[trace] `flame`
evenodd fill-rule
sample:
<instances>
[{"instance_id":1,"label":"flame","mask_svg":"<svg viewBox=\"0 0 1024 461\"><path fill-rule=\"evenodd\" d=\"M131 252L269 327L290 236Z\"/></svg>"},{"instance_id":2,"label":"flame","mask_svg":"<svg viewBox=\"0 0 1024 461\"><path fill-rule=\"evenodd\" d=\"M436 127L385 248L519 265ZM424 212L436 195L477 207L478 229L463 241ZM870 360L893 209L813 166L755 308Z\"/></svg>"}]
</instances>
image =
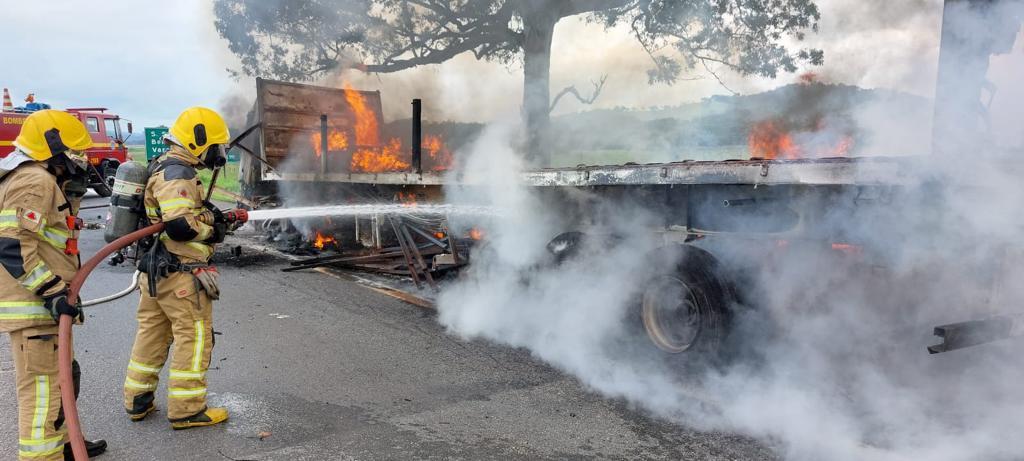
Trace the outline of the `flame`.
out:
<instances>
[{"instance_id":1,"label":"flame","mask_svg":"<svg viewBox=\"0 0 1024 461\"><path fill-rule=\"evenodd\" d=\"M354 144L350 140L344 131L331 131L328 136L328 150L342 150L350 148L354 150L349 167L349 171L367 173L407 171L411 166L410 161L402 160L410 155L404 148L400 138L393 138L383 143L380 136L380 119L366 97L359 91L354 89L346 82L343 86L344 95L354 117ZM425 135L423 147L434 163L433 171L443 171L449 169L452 163L453 156L441 137L436 135ZM321 137L318 131L309 136L317 157L321 156Z\"/></svg>"},{"instance_id":2,"label":"flame","mask_svg":"<svg viewBox=\"0 0 1024 461\"><path fill-rule=\"evenodd\" d=\"M376 113L371 109L364 96L358 91L353 89L346 83L344 87L345 96L354 114L355 120L355 134L357 146L376 146L381 144L379 137L379 127Z\"/></svg>"},{"instance_id":3,"label":"flame","mask_svg":"<svg viewBox=\"0 0 1024 461\"><path fill-rule=\"evenodd\" d=\"M749 152L752 157L756 157L768 159L784 158L789 159L794 159L800 157L799 149L795 144L790 134L781 130L777 123L769 120L755 124L751 129L748 138Z\"/></svg>"},{"instance_id":4,"label":"flame","mask_svg":"<svg viewBox=\"0 0 1024 461\"><path fill-rule=\"evenodd\" d=\"M837 139L824 133L824 126L820 123L813 131L795 134L786 130L780 122L773 120L767 120L756 123L751 129L748 138L748 145L750 156L755 158L774 159L791 159L837 157L847 156L855 143L853 138L848 135L841 135Z\"/></svg>"},{"instance_id":5,"label":"flame","mask_svg":"<svg viewBox=\"0 0 1024 461\"><path fill-rule=\"evenodd\" d=\"M313 242L314 247L320 250L324 249L326 245L331 244L333 245L337 243L336 239L332 236L327 236L317 231L314 243Z\"/></svg>"},{"instance_id":6,"label":"flame","mask_svg":"<svg viewBox=\"0 0 1024 461\"><path fill-rule=\"evenodd\" d=\"M407 207L413 207L417 206L417 199L416 194L412 192L406 193L400 191L395 195L395 200Z\"/></svg>"},{"instance_id":7,"label":"flame","mask_svg":"<svg viewBox=\"0 0 1024 461\"><path fill-rule=\"evenodd\" d=\"M400 159L399 154L402 150L401 140L394 138L389 143L378 148L368 147L357 150L353 155L350 165L350 171L355 172L382 172L401 171L409 168L410 164Z\"/></svg>"},{"instance_id":8,"label":"flame","mask_svg":"<svg viewBox=\"0 0 1024 461\"><path fill-rule=\"evenodd\" d=\"M348 139L345 133L341 131L328 131L328 151L334 151L346 149L348 146ZM310 135L310 141L314 149L316 157L320 157L322 153L321 150L321 132L315 132Z\"/></svg>"},{"instance_id":9,"label":"flame","mask_svg":"<svg viewBox=\"0 0 1024 461\"><path fill-rule=\"evenodd\" d=\"M819 78L818 74L814 72L808 71L798 76L799 82L801 84L806 85L818 82Z\"/></svg>"},{"instance_id":10,"label":"flame","mask_svg":"<svg viewBox=\"0 0 1024 461\"><path fill-rule=\"evenodd\" d=\"M468 233L468 236L473 240L474 240L478 241L483 239L484 235L483 231L479 229L475 228L471 228Z\"/></svg>"},{"instance_id":11,"label":"flame","mask_svg":"<svg viewBox=\"0 0 1024 461\"><path fill-rule=\"evenodd\" d=\"M832 249L848 256L858 256L863 254L863 247L854 244L844 243L832 243L831 246Z\"/></svg>"},{"instance_id":12,"label":"flame","mask_svg":"<svg viewBox=\"0 0 1024 461\"><path fill-rule=\"evenodd\" d=\"M352 88L346 83L343 91L355 118L355 143L358 149L353 154L350 164L350 172L382 172L401 171L409 168L410 164L399 157L402 152L402 144L400 139L394 138L385 144L381 144L378 118L362 93Z\"/></svg>"},{"instance_id":13,"label":"flame","mask_svg":"<svg viewBox=\"0 0 1024 461\"><path fill-rule=\"evenodd\" d=\"M451 152L446 146L441 136L437 135L426 135L422 142L422 148L427 152L429 156L434 162L433 171L445 171L449 169L453 162L453 157Z\"/></svg>"}]
</instances>

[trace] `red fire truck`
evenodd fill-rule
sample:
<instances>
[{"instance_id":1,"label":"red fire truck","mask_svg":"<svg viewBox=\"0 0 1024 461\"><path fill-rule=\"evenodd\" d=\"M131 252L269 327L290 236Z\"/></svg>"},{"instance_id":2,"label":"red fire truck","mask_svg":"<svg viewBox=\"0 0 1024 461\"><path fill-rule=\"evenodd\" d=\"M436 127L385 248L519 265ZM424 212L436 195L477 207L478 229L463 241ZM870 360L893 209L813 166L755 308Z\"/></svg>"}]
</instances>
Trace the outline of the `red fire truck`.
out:
<instances>
[{"instance_id":1,"label":"red fire truck","mask_svg":"<svg viewBox=\"0 0 1024 461\"><path fill-rule=\"evenodd\" d=\"M107 112L107 108L70 108L65 111L77 116L87 128L94 144L87 152L90 163L90 187L99 195L105 197L111 195L114 174L118 166L128 160L128 151L125 145L126 137L123 133L120 116ZM23 122L33 111L49 107L45 105L36 103L9 110L0 112L0 159L14 151L13 142L19 133ZM132 134L132 123L127 122L127 135Z\"/></svg>"}]
</instances>

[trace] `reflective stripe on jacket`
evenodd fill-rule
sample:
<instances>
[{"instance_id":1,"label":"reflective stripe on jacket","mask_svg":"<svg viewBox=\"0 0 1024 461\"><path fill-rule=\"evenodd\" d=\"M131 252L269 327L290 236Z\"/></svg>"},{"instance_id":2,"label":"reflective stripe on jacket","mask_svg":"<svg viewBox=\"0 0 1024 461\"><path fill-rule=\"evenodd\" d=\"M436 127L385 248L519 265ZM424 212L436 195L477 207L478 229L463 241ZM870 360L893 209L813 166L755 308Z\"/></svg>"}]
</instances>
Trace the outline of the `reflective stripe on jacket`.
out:
<instances>
[{"instance_id":1,"label":"reflective stripe on jacket","mask_svg":"<svg viewBox=\"0 0 1024 461\"><path fill-rule=\"evenodd\" d=\"M165 169L152 174L146 186L144 199L147 215L151 223L168 222L182 217L196 235L191 241L181 242L170 239L165 231L160 237L169 252L177 256L185 263L208 262L214 251L213 245L203 243L213 232L212 227L196 219L205 209L203 205L204 195L202 184L197 176L189 178L180 177L176 174L167 174L172 169ZM154 161L162 162L170 158L194 167L200 161L179 146L171 145L169 151Z\"/></svg>"},{"instance_id":2,"label":"reflective stripe on jacket","mask_svg":"<svg viewBox=\"0 0 1024 461\"><path fill-rule=\"evenodd\" d=\"M10 331L39 325L54 324L51 316L43 306L41 295L54 294L65 288L79 267L79 256L65 254L66 244L72 233L67 224L67 217L71 216L73 204L68 202L52 174L40 163L32 161L23 163L0 179L0 268L0 331Z\"/></svg>"}]
</instances>

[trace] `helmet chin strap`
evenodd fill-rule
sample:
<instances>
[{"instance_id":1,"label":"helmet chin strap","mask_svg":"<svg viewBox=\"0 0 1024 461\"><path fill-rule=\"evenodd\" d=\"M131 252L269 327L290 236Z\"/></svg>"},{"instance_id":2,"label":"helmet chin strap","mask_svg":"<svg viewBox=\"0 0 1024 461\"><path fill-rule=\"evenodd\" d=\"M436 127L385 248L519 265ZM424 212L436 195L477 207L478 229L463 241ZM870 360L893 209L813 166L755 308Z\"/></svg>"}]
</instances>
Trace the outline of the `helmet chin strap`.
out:
<instances>
[{"instance_id":1,"label":"helmet chin strap","mask_svg":"<svg viewBox=\"0 0 1024 461\"><path fill-rule=\"evenodd\" d=\"M203 154L201 160L204 166L212 170L224 166L226 161L219 144L214 144L207 149Z\"/></svg>"}]
</instances>

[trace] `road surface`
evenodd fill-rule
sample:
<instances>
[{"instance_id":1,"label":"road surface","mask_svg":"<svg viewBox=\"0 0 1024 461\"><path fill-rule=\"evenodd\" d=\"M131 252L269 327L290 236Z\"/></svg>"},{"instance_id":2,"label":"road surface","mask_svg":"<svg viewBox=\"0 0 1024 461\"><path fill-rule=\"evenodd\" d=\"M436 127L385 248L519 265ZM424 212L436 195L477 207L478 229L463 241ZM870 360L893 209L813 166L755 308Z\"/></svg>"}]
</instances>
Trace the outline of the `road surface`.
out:
<instances>
[{"instance_id":1,"label":"road surface","mask_svg":"<svg viewBox=\"0 0 1024 461\"><path fill-rule=\"evenodd\" d=\"M141 423L130 423L123 410L121 388L135 327L136 293L116 302L88 309L86 324L76 328L76 354L83 367L83 393L79 405L87 437L107 439L111 447L102 460L146 460L501 459L683 459L722 460L774 458L772 451L757 442L729 434L697 432L651 418L621 401L612 401L585 390L576 380L533 359L528 352L478 341L466 342L445 334L431 312L320 271L280 273L286 262L270 254L247 251L234 264L222 263L222 300L215 303L215 329L219 332L209 375L210 403L229 408L231 421L217 427L172 432L162 410ZM0 350L0 459L14 459L17 437L13 371L7 335L1 335ZM87 299L115 291L128 284L132 268L101 265L91 277L82 296ZM87 258L102 245L102 229L82 232L82 253ZM98 222L105 209L82 211L86 221ZM156 402L164 410L165 392L162 384ZM97 197L90 197L85 206L104 203Z\"/></svg>"}]
</instances>

